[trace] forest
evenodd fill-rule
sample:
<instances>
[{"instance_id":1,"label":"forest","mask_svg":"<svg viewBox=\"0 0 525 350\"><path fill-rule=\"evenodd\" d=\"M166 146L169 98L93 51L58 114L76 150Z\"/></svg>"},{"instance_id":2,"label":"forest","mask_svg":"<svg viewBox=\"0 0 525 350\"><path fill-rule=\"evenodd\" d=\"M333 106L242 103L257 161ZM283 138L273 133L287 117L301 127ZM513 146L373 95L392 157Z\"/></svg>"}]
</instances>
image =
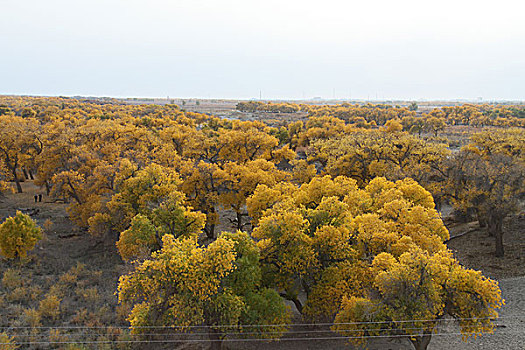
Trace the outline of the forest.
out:
<instances>
[{"instance_id":1,"label":"forest","mask_svg":"<svg viewBox=\"0 0 525 350\"><path fill-rule=\"evenodd\" d=\"M174 343L222 349L254 341L276 341L307 334L304 326L313 327L319 337L338 337L358 347L373 339L403 339L416 350L426 349L444 321L455 322L465 339L494 331L504 299L497 280L484 275L477 266L465 266L450 247L453 226L472 222L490 238L490 256L503 261L511 244L523 253L523 239L511 243L508 220L522 216L525 193L525 105L469 104L436 107L369 103L327 105L284 102L241 101L235 106L242 119L223 118L207 113L185 111L183 105L128 104L118 100L86 100L61 97L0 96L0 201L5 204L0 211L0 349L32 348L167 348Z\"/></svg>"}]
</instances>

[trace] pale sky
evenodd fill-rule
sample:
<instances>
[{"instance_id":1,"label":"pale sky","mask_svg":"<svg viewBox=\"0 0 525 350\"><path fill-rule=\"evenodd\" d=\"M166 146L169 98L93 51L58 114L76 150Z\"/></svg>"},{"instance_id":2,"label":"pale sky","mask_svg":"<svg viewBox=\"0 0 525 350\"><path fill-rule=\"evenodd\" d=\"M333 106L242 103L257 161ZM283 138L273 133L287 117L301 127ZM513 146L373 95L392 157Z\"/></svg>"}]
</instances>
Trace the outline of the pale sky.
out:
<instances>
[{"instance_id":1,"label":"pale sky","mask_svg":"<svg viewBox=\"0 0 525 350\"><path fill-rule=\"evenodd\" d=\"M325 98L382 99L491 99L525 100L525 2L521 0L475 1L465 0L384 0L339 1L329 0L170 0L0 0L0 94L49 95L81 95L126 97L237 98L258 98L261 90L263 99L299 99L317 96Z\"/></svg>"}]
</instances>

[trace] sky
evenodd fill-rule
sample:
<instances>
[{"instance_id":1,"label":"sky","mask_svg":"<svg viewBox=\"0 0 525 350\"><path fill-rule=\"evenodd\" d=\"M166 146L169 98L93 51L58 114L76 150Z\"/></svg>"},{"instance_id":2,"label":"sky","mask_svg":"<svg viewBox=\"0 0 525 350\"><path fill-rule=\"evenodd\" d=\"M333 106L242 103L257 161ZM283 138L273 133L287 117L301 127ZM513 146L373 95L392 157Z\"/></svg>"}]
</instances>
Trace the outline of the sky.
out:
<instances>
[{"instance_id":1,"label":"sky","mask_svg":"<svg viewBox=\"0 0 525 350\"><path fill-rule=\"evenodd\" d=\"M332 0L88 0L0 0L0 94L35 95L198 98L265 99L306 99L314 97L345 99L380 99L429 100L440 99L525 100L525 2L521 0L477 1L463 0L385 0L338 1Z\"/></svg>"}]
</instances>

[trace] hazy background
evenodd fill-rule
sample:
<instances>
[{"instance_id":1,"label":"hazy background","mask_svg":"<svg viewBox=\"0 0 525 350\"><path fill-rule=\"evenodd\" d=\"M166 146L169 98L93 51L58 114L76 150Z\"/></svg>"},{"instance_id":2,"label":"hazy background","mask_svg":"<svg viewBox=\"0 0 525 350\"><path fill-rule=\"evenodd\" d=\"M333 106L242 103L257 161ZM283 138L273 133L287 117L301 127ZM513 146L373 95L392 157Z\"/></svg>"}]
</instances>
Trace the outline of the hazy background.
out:
<instances>
[{"instance_id":1,"label":"hazy background","mask_svg":"<svg viewBox=\"0 0 525 350\"><path fill-rule=\"evenodd\" d=\"M143 0L0 0L0 94L66 95L227 98L258 98L261 91L263 99L299 99L317 96L325 98L398 99L525 99L525 3L519 0L479 1L408 1L258 0Z\"/></svg>"}]
</instances>

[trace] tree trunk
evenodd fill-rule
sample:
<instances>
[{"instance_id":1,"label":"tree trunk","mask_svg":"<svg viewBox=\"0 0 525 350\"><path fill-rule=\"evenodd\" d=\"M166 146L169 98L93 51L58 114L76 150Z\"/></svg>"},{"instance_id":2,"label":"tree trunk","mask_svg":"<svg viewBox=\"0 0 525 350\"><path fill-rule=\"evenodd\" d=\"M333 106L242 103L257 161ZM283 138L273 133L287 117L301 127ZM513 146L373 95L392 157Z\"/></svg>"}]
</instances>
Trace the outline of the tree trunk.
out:
<instances>
[{"instance_id":1,"label":"tree trunk","mask_svg":"<svg viewBox=\"0 0 525 350\"><path fill-rule=\"evenodd\" d=\"M503 234L502 226L503 222L503 218L497 217L492 216L488 224L489 235L495 238L495 244L496 248L495 253L496 257L504 257Z\"/></svg>"},{"instance_id":2,"label":"tree trunk","mask_svg":"<svg viewBox=\"0 0 525 350\"><path fill-rule=\"evenodd\" d=\"M205 228L205 230L207 238L214 240L216 238L215 235L215 224L211 223L213 224L206 223Z\"/></svg>"},{"instance_id":3,"label":"tree trunk","mask_svg":"<svg viewBox=\"0 0 525 350\"><path fill-rule=\"evenodd\" d=\"M441 197L436 197L435 199L434 197L435 203L435 209L439 212L441 212L442 206L443 201L442 201Z\"/></svg>"},{"instance_id":4,"label":"tree trunk","mask_svg":"<svg viewBox=\"0 0 525 350\"><path fill-rule=\"evenodd\" d=\"M486 218L482 217L483 216L478 215L478 220L479 226L480 228L484 228L488 226L487 225Z\"/></svg>"},{"instance_id":5,"label":"tree trunk","mask_svg":"<svg viewBox=\"0 0 525 350\"><path fill-rule=\"evenodd\" d=\"M12 172L17 189L17 193L23 193L22 187L21 186L20 181L17 175L16 170L15 168Z\"/></svg>"},{"instance_id":6,"label":"tree trunk","mask_svg":"<svg viewBox=\"0 0 525 350\"><path fill-rule=\"evenodd\" d=\"M242 214L239 210L239 212L236 212L237 222L237 228L240 232L242 229Z\"/></svg>"},{"instance_id":7,"label":"tree trunk","mask_svg":"<svg viewBox=\"0 0 525 350\"><path fill-rule=\"evenodd\" d=\"M483 213L482 214L480 210L476 210L476 214L478 221L480 229L481 228L487 227L487 219L486 217Z\"/></svg>"},{"instance_id":8,"label":"tree trunk","mask_svg":"<svg viewBox=\"0 0 525 350\"><path fill-rule=\"evenodd\" d=\"M74 198L79 205L83 204L79 196L78 195L76 190L71 182L69 178L68 179L68 184L70 188L69 195Z\"/></svg>"},{"instance_id":9,"label":"tree trunk","mask_svg":"<svg viewBox=\"0 0 525 350\"><path fill-rule=\"evenodd\" d=\"M221 350L222 348L222 337L221 333L214 329L210 328L208 332L208 334L210 342L210 349L213 350Z\"/></svg>"},{"instance_id":10,"label":"tree trunk","mask_svg":"<svg viewBox=\"0 0 525 350\"><path fill-rule=\"evenodd\" d=\"M429 344L431 339L431 335L430 334L427 334L413 338L410 339L415 349L416 350L426 350Z\"/></svg>"},{"instance_id":11,"label":"tree trunk","mask_svg":"<svg viewBox=\"0 0 525 350\"><path fill-rule=\"evenodd\" d=\"M295 297L296 298L293 298L289 299L293 302L297 309L300 314L302 314L303 310L303 306L299 299Z\"/></svg>"}]
</instances>

